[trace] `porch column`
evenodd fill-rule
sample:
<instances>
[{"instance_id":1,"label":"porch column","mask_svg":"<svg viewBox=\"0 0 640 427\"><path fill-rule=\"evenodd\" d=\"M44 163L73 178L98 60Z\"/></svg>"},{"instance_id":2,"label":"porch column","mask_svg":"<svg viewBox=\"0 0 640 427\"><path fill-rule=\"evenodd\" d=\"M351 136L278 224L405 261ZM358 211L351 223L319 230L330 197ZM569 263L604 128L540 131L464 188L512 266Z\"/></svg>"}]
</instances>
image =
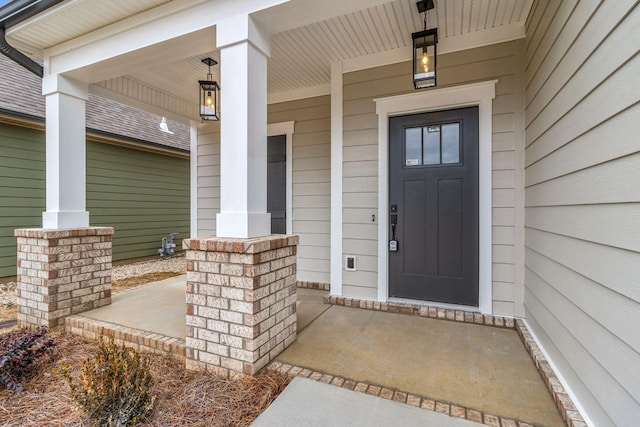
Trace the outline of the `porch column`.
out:
<instances>
[{"instance_id":1,"label":"porch column","mask_svg":"<svg viewBox=\"0 0 640 427\"><path fill-rule=\"evenodd\" d=\"M186 367L193 369L206 369L224 376L255 375L297 338L296 298L296 271L297 236L271 235L270 216L267 212L267 76L268 36L259 29L250 16L241 15L217 24L217 41L221 51L220 63L221 69L221 211L216 218L216 237L183 239L183 248L187 250L186 333Z\"/></svg>"},{"instance_id":2,"label":"porch column","mask_svg":"<svg viewBox=\"0 0 640 427\"><path fill-rule=\"evenodd\" d=\"M216 237L249 238L270 235L270 214L266 212L267 176L267 58L269 54L269 40L249 15L241 15L225 20L217 25L217 44L221 51L220 61L221 73L221 169L220 212L216 218Z\"/></svg>"},{"instance_id":3,"label":"porch column","mask_svg":"<svg viewBox=\"0 0 640 427\"><path fill-rule=\"evenodd\" d=\"M53 329L62 329L67 316L111 303L112 227L89 227L89 214L86 210L86 149L85 106L88 95L88 84L58 75L46 75L43 80L43 94L46 98L46 210L42 216L43 229L20 229L13 231L17 241L17 256L18 326L25 327L45 325Z\"/></svg>"},{"instance_id":4,"label":"porch column","mask_svg":"<svg viewBox=\"0 0 640 427\"><path fill-rule=\"evenodd\" d=\"M58 75L48 75L43 78L43 94L46 98L46 210L43 214L43 229L63 229L89 226L89 214L86 210L86 149L85 106L88 95L88 84Z\"/></svg>"}]
</instances>

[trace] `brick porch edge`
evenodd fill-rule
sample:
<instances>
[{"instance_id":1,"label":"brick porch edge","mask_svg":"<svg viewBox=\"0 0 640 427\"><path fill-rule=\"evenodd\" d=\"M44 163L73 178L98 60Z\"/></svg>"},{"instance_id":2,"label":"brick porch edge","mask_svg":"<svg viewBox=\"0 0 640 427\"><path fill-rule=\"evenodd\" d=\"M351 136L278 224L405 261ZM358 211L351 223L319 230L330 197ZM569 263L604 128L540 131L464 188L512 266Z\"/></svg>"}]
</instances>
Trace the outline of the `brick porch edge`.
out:
<instances>
[{"instance_id":1,"label":"brick porch edge","mask_svg":"<svg viewBox=\"0 0 640 427\"><path fill-rule=\"evenodd\" d=\"M403 303L383 302L325 295L324 299L325 303L370 310L407 314L438 319L496 327L515 329L522 341L547 387L563 419L569 427L588 427L570 397L559 380L525 324L522 320L502 316L484 315L480 313L448 309ZM500 427L516 425L514 420L503 421L500 425L494 415L487 415L484 419L484 424ZM465 418L459 410L454 415L452 410L451 415ZM466 418L474 421L478 420L475 414L472 418ZM527 426L527 423L520 423L521 426ZM387 398L396 400L394 396ZM474 413L479 412L466 409ZM355 390L365 392L366 390Z\"/></svg>"},{"instance_id":2,"label":"brick porch edge","mask_svg":"<svg viewBox=\"0 0 640 427\"><path fill-rule=\"evenodd\" d=\"M89 227L85 228L55 230L41 229L18 229L13 232L17 240L17 297L18 310L17 319L19 327L39 326L43 325L53 329L63 329L65 317L112 303L111 302L112 236L115 230L110 227Z\"/></svg>"},{"instance_id":3,"label":"brick porch edge","mask_svg":"<svg viewBox=\"0 0 640 427\"><path fill-rule=\"evenodd\" d=\"M187 250L187 301L186 367L192 369L206 369L222 376L255 375L297 338L296 299L296 260L298 236L274 235L251 239L209 238L183 240L183 248Z\"/></svg>"},{"instance_id":4,"label":"brick porch edge","mask_svg":"<svg viewBox=\"0 0 640 427\"><path fill-rule=\"evenodd\" d=\"M441 401L434 400L398 390L362 381L355 381L350 379L279 362L273 362L269 368L293 377L298 376L344 388L352 391L359 392L413 406L423 409L438 412L453 417L461 418L494 427L534 427L532 424L507 418L460 406Z\"/></svg>"},{"instance_id":5,"label":"brick porch edge","mask_svg":"<svg viewBox=\"0 0 640 427\"><path fill-rule=\"evenodd\" d=\"M297 287L300 288L330 291L330 284L326 283L319 282L299 281L297 281Z\"/></svg>"},{"instance_id":6,"label":"brick porch edge","mask_svg":"<svg viewBox=\"0 0 640 427\"><path fill-rule=\"evenodd\" d=\"M142 351L176 357L181 360L184 360L185 354L185 340L115 324L85 317L78 315L74 315L65 318L65 331L72 334L81 336L93 340L98 340L101 334L105 337L113 336L114 342L118 345L124 344L128 347L138 351Z\"/></svg>"}]
</instances>

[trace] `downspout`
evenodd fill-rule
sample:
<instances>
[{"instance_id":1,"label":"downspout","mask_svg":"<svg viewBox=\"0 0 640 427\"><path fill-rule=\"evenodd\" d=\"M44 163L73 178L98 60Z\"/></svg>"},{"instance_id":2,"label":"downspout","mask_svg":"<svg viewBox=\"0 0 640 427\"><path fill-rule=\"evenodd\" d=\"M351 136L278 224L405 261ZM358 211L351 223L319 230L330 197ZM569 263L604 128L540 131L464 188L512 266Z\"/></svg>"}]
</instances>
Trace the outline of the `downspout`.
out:
<instances>
[{"instance_id":1,"label":"downspout","mask_svg":"<svg viewBox=\"0 0 640 427\"><path fill-rule=\"evenodd\" d=\"M6 28L17 24L63 1L64 0L15 0L2 8L0 8L0 52L18 64L40 77L43 78L43 67L35 61L10 45L5 38L6 34Z\"/></svg>"},{"instance_id":2,"label":"downspout","mask_svg":"<svg viewBox=\"0 0 640 427\"><path fill-rule=\"evenodd\" d=\"M35 61L13 47L6 42L5 33L5 29L2 27L0 27L0 52L18 64L35 74L41 78L43 77L43 67Z\"/></svg>"}]
</instances>

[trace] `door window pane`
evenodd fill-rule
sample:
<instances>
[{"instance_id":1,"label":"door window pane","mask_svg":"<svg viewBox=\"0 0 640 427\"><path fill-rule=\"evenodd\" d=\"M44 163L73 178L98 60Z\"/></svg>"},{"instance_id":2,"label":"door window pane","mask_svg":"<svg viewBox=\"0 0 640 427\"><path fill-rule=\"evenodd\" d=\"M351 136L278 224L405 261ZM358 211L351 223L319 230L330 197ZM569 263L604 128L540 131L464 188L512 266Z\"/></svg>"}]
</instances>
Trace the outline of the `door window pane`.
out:
<instances>
[{"instance_id":1,"label":"door window pane","mask_svg":"<svg viewBox=\"0 0 640 427\"><path fill-rule=\"evenodd\" d=\"M422 141L421 128L406 128L405 131L405 166L412 166L421 165L422 163L421 159L422 155Z\"/></svg>"},{"instance_id":2,"label":"door window pane","mask_svg":"<svg viewBox=\"0 0 640 427\"><path fill-rule=\"evenodd\" d=\"M423 128L424 145L423 150L423 163L426 165L440 164L440 126L427 126Z\"/></svg>"},{"instance_id":3,"label":"door window pane","mask_svg":"<svg viewBox=\"0 0 640 427\"><path fill-rule=\"evenodd\" d=\"M459 124L460 123L442 124L442 164L460 163Z\"/></svg>"}]
</instances>

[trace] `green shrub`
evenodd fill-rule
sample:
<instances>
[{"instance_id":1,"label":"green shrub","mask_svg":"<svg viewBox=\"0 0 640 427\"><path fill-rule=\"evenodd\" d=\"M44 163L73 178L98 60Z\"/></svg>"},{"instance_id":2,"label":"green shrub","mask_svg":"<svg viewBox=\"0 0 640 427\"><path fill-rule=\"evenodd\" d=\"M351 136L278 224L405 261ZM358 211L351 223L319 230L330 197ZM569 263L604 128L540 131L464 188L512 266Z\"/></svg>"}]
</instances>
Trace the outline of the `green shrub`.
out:
<instances>
[{"instance_id":1,"label":"green shrub","mask_svg":"<svg viewBox=\"0 0 640 427\"><path fill-rule=\"evenodd\" d=\"M94 425L111 427L136 425L142 420L147 412L152 408L154 399L151 394L151 390L153 383L148 359L139 355L135 350L116 346L112 335L107 342L100 335L98 352L92 357L86 359L83 365L81 376L77 384L71 378L68 367L63 361L56 373L66 379L70 385L72 396Z\"/></svg>"},{"instance_id":2,"label":"green shrub","mask_svg":"<svg viewBox=\"0 0 640 427\"><path fill-rule=\"evenodd\" d=\"M0 336L0 384L15 393L23 391L23 387L22 382L29 376L31 365L43 355L51 352L55 344L53 340L48 334L48 329L43 326L34 330L24 329L10 332Z\"/></svg>"}]
</instances>

